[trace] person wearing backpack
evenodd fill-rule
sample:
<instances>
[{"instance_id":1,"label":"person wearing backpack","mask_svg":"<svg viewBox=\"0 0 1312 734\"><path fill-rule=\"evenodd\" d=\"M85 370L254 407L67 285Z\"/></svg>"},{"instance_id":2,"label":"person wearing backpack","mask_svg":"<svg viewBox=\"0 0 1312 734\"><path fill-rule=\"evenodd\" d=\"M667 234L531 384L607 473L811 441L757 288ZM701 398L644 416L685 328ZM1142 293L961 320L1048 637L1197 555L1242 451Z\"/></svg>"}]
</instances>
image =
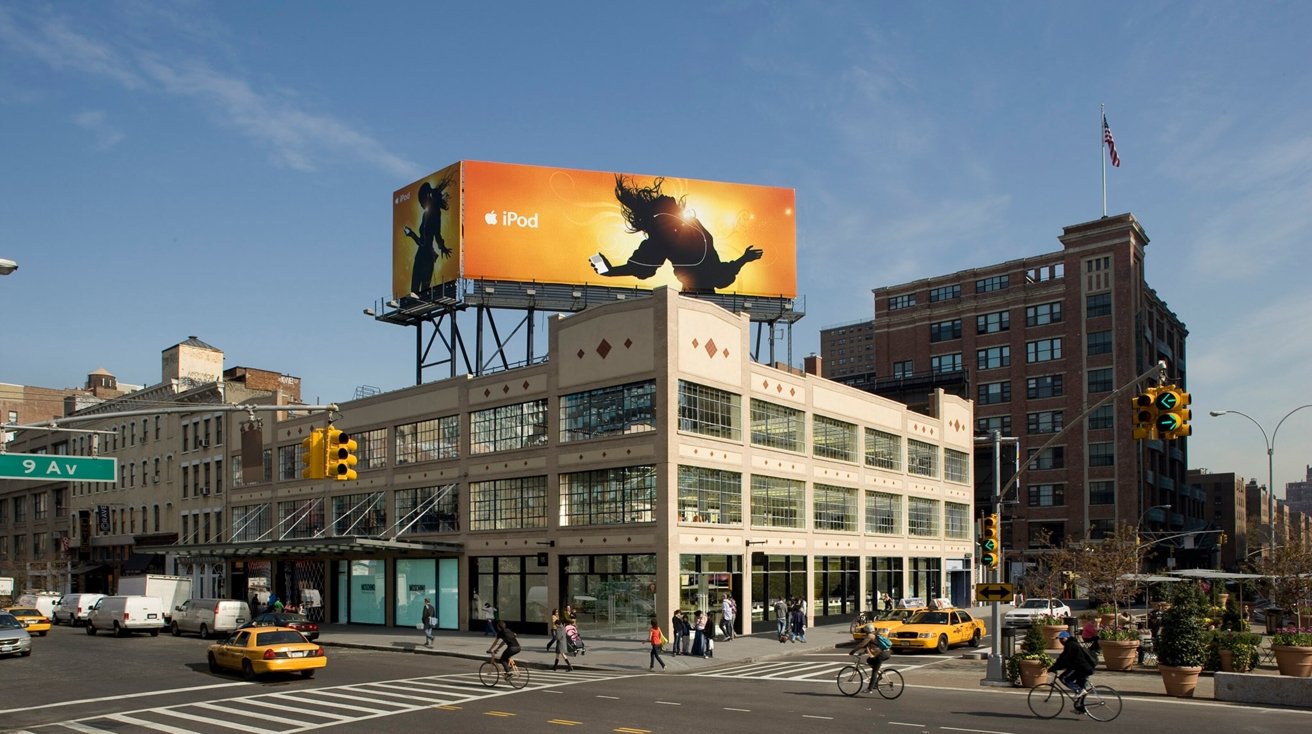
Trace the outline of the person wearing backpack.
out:
<instances>
[{"instance_id":1,"label":"person wearing backpack","mask_svg":"<svg viewBox=\"0 0 1312 734\"><path fill-rule=\"evenodd\" d=\"M867 632L864 642L849 654L856 655L864 652L867 656L867 662L871 668L871 676L866 691L870 692L875 690L882 662L890 658L892 645L891 640L883 635L876 632L871 624L866 627Z\"/></svg>"}]
</instances>

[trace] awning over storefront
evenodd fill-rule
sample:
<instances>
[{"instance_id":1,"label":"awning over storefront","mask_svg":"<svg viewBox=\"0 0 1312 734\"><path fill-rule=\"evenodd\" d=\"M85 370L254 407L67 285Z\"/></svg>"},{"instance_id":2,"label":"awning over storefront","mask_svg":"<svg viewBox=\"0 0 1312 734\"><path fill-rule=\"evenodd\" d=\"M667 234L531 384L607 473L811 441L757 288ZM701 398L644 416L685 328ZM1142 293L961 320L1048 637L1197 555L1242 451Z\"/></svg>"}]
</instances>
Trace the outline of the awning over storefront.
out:
<instances>
[{"instance_id":1,"label":"awning over storefront","mask_svg":"<svg viewBox=\"0 0 1312 734\"><path fill-rule=\"evenodd\" d=\"M261 541L238 543L157 546L141 549L153 552L168 552L179 558L199 557L203 556L228 558L247 557L334 556L351 556L392 554L413 555L458 554L464 551L461 543L440 543L353 537L332 537L274 541Z\"/></svg>"},{"instance_id":2,"label":"awning over storefront","mask_svg":"<svg viewBox=\"0 0 1312 734\"><path fill-rule=\"evenodd\" d=\"M71 571L71 575L81 575L101 570L105 568L105 564L99 563L85 563L75 567Z\"/></svg>"},{"instance_id":3,"label":"awning over storefront","mask_svg":"<svg viewBox=\"0 0 1312 734\"><path fill-rule=\"evenodd\" d=\"M144 572L157 560L158 555L151 553L134 553L131 557L123 562L122 567L123 572L129 574L139 574Z\"/></svg>"}]
</instances>

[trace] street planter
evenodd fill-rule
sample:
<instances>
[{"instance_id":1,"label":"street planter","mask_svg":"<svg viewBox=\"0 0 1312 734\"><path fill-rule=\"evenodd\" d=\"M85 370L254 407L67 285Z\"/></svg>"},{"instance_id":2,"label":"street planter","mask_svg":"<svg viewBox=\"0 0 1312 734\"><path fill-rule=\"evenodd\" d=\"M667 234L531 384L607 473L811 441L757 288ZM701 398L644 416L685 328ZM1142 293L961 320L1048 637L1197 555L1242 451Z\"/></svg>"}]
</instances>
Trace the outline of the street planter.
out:
<instances>
[{"instance_id":1,"label":"street planter","mask_svg":"<svg viewBox=\"0 0 1312 734\"><path fill-rule=\"evenodd\" d=\"M1178 697L1193 697L1203 666L1176 666L1164 665L1159 663L1158 668L1161 674L1167 695Z\"/></svg>"},{"instance_id":2,"label":"street planter","mask_svg":"<svg viewBox=\"0 0 1312 734\"><path fill-rule=\"evenodd\" d=\"M1031 659L1024 659L1019 661L1020 671L1020 686L1026 688L1034 688L1047 682L1048 667L1043 660Z\"/></svg>"},{"instance_id":3,"label":"street planter","mask_svg":"<svg viewBox=\"0 0 1312 734\"><path fill-rule=\"evenodd\" d=\"M1110 671L1131 671L1136 661L1140 644L1139 640L1121 640L1101 639L1098 644L1101 651L1106 669Z\"/></svg>"},{"instance_id":4,"label":"street planter","mask_svg":"<svg viewBox=\"0 0 1312 734\"><path fill-rule=\"evenodd\" d=\"M1061 643L1058 639L1058 634L1063 631L1068 631L1068 626L1061 624L1045 624L1040 626L1044 637L1045 648L1051 650L1060 649L1063 647Z\"/></svg>"},{"instance_id":5,"label":"street planter","mask_svg":"<svg viewBox=\"0 0 1312 734\"><path fill-rule=\"evenodd\" d=\"M1278 670L1281 675L1306 678L1312 676L1312 646L1296 646L1272 645L1275 656Z\"/></svg>"}]
</instances>

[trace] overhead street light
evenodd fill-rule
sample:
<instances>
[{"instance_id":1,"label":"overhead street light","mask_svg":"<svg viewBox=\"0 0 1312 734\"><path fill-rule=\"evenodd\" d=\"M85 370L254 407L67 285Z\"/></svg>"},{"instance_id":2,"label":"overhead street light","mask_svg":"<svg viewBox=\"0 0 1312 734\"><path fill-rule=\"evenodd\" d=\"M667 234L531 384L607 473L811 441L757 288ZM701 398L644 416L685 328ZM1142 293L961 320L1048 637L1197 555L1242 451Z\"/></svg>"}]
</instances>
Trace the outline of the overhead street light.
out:
<instances>
[{"instance_id":1,"label":"overhead street light","mask_svg":"<svg viewBox=\"0 0 1312 734\"><path fill-rule=\"evenodd\" d=\"M9 275L18 269L18 265L15 261L3 258L0 258L0 275Z\"/></svg>"},{"instance_id":2,"label":"overhead street light","mask_svg":"<svg viewBox=\"0 0 1312 734\"><path fill-rule=\"evenodd\" d=\"M1287 418L1302 409L1312 407L1312 404L1306 404L1294 408L1282 417L1269 437L1261 424L1250 416L1240 411L1232 410L1208 411L1212 417L1218 417L1230 414L1240 415L1254 424L1261 432L1266 444L1268 459L1268 507L1269 543L1272 548L1276 548L1274 483L1274 475L1273 460L1275 439L1280 427Z\"/></svg>"}]
</instances>

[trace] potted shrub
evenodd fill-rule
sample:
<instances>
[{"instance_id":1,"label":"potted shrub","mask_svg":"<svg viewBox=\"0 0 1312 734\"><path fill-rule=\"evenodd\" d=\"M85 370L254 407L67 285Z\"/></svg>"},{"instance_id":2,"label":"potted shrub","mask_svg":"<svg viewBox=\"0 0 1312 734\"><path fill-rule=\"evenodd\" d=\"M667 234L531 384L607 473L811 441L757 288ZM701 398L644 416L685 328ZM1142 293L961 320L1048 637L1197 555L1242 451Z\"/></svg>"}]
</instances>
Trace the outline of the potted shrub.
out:
<instances>
[{"instance_id":1,"label":"potted shrub","mask_svg":"<svg viewBox=\"0 0 1312 734\"><path fill-rule=\"evenodd\" d=\"M1272 646L1280 674L1299 677L1312 677L1312 627L1288 627L1280 629L1273 637Z\"/></svg>"},{"instance_id":2,"label":"potted shrub","mask_svg":"<svg viewBox=\"0 0 1312 734\"><path fill-rule=\"evenodd\" d=\"M1137 658L1138 650L1141 644L1137 629L1119 626L1101 627L1098 634L1099 642L1099 647L1103 656L1106 669L1110 671L1127 671L1131 670Z\"/></svg>"},{"instance_id":3,"label":"potted shrub","mask_svg":"<svg viewBox=\"0 0 1312 734\"><path fill-rule=\"evenodd\" d=\"M1021 645L1020 651L1007 659L1006 674L1009 680L1015 685L1031 688L1046 682L1048 669L1056 660L1046 652L1043 631L1036 625L1032 625Z\"/></svg>"},{"instance_id":4,"label":"potted shrub","mask_svg":"<svg viewBox=\"0 0 1312 734\"><path fill-rule=\"evenodd\" d=\"M1209 670L1218 670L1226 672L1247 672L1257 665L1258 657L1257 651L1262 636L1253 633L1218 631L1213 634L1208 645L1207 659L1204 667Z\"/></svg>"},{"instance_id":5,"label":"potted shrub","mask_svg":"<svg viewBox=\"0 0 1312 734\"><path fill-rule=\"evenodd\" d=\"M1042 634L1043 643L1046 649L1059 649L1063 647L1057 637L1060 632L1069 630L1062 617L1045 615L1034 618L1030 629L1039 629Z\"/></svg>"},{"instance_id":6,"label":"potted shrub","mask_svg":"<svg viewBox=\"0 0 1312 734\"><path fill-rule=\"evenodd\" d=\"M1099 616L1100 622L1103 626L1114 626L1116 622L1116 607L1111 604L1100 604L1097 608L1097 612Z\"/></svg>"},{"instance_id":7,"label":"potted shrub","mask_svg":"<svg viewBox=\"0 0 1312 734\"><path fill-rule=\"evenodd\" d=\"M1171 606L1163 615L1157 641L1158 666L1168 695L1180 697L1192 697L1207 654L1208 637L1205 620L1207 611L1207 601L1199 585L1194 583L1178 583L1174 591Z\"/></svg>"}]
</instances>

